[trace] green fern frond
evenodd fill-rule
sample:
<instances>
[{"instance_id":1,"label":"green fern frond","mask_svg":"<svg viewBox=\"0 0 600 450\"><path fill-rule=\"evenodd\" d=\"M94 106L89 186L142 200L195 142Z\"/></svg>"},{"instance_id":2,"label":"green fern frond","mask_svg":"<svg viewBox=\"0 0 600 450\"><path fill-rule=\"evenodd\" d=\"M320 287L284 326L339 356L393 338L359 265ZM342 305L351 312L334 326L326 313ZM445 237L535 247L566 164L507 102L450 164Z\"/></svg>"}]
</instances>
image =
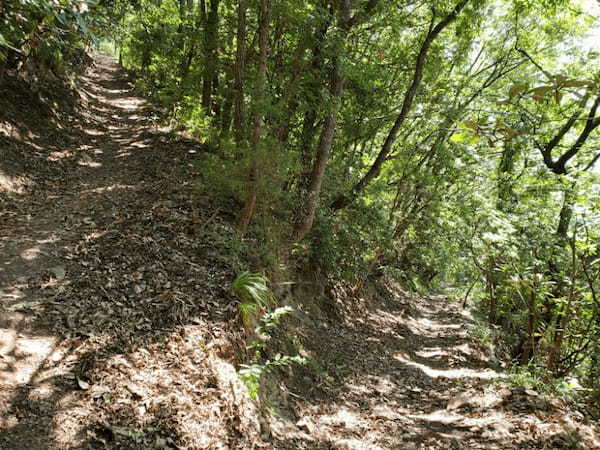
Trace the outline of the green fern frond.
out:
<instances>
[{"instance_id":1,"label":"green fern frond","mask_svg":"<svg viewBox=\"0 0 600 450\"><path fill-rule=\"evenodd\" d=\"M268 279L261 275L244 271L236 277L231 286L231 290L239 296L245 301L252 301L264 308L265 308L274 303L273 295L268 285Z\"/></svg>"}]
</instances>

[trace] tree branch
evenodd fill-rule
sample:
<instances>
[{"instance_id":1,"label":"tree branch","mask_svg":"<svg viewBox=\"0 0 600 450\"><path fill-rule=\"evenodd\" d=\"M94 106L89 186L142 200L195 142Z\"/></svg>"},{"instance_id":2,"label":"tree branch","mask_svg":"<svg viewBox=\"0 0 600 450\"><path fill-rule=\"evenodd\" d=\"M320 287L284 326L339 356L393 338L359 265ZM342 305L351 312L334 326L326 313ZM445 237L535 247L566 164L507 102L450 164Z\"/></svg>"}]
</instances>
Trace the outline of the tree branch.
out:
<instances>
[{"instance_id":1,"label":"tree branch","mask_svg":"<svg viewBox=\"0 0 600 450\"><path fill-rule=\"evenodd\" d=\"M411 84L405 93L402 105L400 112L388 134L380 151L371 167L363 177L350 191L347 195L341 195L331 204L331 208L335 211L343 208L351 204L367 185L380 174L383 165L390 153L394 142L401 128L408 116L418 89L421 83L426 59L430 48L433 42L446 27L456 19L469 0L461 0L456 5L452 11L434 26L430 26L429 30L421 46L415 62L415 67Z\"/></svg>"}]
</instances>

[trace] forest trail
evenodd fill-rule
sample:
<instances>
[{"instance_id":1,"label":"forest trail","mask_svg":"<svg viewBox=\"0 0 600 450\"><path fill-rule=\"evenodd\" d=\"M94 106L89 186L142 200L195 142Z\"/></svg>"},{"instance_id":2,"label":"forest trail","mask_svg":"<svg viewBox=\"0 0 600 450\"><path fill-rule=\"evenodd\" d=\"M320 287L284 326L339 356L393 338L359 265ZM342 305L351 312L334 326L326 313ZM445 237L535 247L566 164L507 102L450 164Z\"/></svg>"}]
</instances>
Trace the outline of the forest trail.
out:
<instances>
[{"instance_id":1,"label":"forest trail","mask_svg":"<svg viewBox=\"0 0 600 450\"><path fill-rule=\"evenodd\" d=\"M330 324L322 327L313 338L318 344L319 360L327 362L327 378L316 388L306 388L299 401L295 402L295 416L300 419L294 424L281 420L273 426L289 439L293 437L299 439L286 448L312 448L298 442L308 442L316 438L338 449L525 449L600 448L597 431L581 422L582 416L572 412L563 402L525 388L511 387L499 382L504 376L490 368L489 356L472 335L475 325L472 317L455 301L443 296L414 296L396 287L386 292L379 292L378 299L365 302L353 313L347 314L343 325Z\"/></svg>"},{"instance_id":2,"label":"forest trail","mask_svg":"<svg viewBox=\"0 0 600 450\"><path fill-rule=\"evenodd\" d=\"M442 297L413 297L394 288L353 312L297 330L298 336L312 342L312 355L323 367L284 388L280 414L272 415L269 425L257 423L255 406L243 397L234 364L241 338L234 305L226 292L232 270L223 259L216 234L206 236L197 230L219 222L209 201L193 189L195 145L154 130L148 105L133 94L120 69L107 57L96 54L96 65L82 79L80 90L86 108L69 127L56 132L67 137L63 146L31 135L27 144L34 148L59 147L46 156L60 167L61 174L27 196L19 197L0 221L0 450L86 449L251 448L327 449L507 449L600 448L594 429L564 403L524 389L510 389L492 382L500 376L490 368L482 347L471 337L472 321L456 304Z\"/></svg>"},{"instance_id":3,"label":"forest trail","mask_svg":"<svg viewBox=\"0 0 600 450\"><path fill-rule=\"evenodd\" d=\"M132 198L122 195L140 181L132 164L126 164L127 151L141 150L140 136L144 123L137 110L143 105L140 99L126 96L123 82L112 77L114 70L107 58L99 56L97 69L84 77L81 89L86 107L75 128L64 130L70 145L49 154L48 158L60 164L64 158L69 167L49 182L43 190L37 190L26 198L17 200L13 213L2 217L0 249L0 437L0 448L31 449L54 448L53 414L59 407L54 401L65 396L74 377L70 372L57 370L57 363L65 358L65 336L54 332L58 327L48 325L53 321L70 320L57 314L47 316L51 302L60 310L60 299L55 295L65 291L72 274L68 270L69 254L80 241L87 239L97 231L102 221L117 213ZM58 145L48 136L38 135L37 147ZM31 111L33 117L39 112Z\"/></svg>"}]
</instances>

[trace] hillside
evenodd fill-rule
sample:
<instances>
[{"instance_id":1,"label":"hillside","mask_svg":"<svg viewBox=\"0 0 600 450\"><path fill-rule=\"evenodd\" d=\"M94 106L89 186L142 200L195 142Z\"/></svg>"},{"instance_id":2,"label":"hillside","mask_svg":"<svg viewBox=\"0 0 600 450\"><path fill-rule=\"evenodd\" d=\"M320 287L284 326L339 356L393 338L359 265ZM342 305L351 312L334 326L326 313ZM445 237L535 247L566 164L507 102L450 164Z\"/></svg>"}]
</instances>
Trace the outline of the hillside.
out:
<instances>
[{"instance_id":1,"label":"hillside","mask_svg":"<svg viewBox=\"0 0 600 450\"><path fill-rule=\"evenodd\" d=\"M310 363L276 369L262 380L259 400L252 400L236 372L251 360L250 341L239 314L239 299L228 289L248 257L239 247L235 224L236 212L226 200L211 197L202 177L204 158L213 150L155 125L155 106L134 94L129 78L109 57L94 53L92 66L70 88L56 82L34 90L22 81L7 77L0 89L0 444L1 450L270 448L277 449L509 449L600 448L600 429L568 401L510 384L486 346L474 338L475 320L452 297L412 295L384 276L354 296L343 284L307 281L306 268L295 276L286 295L280 289L281 301L297 309L268 343L267 354L300 352Z\"/></svg>"}]
</instances>

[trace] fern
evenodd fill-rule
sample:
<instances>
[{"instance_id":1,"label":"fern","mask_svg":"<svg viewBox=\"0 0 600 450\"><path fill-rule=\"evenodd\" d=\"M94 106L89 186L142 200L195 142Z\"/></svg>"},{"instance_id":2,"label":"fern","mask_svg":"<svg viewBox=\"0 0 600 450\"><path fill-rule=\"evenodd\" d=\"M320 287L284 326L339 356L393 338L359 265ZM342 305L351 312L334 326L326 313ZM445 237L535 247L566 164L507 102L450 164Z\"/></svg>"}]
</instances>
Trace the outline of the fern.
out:
<instances>
[{"instance_id":1,"label":"fern","mask_svg":"<svg viewBox=\"0 0 600 450\"><path fill-rule=\"evenodd\" d=\"M268 279L261 275L244 271L238 275L229 288L243 300L238 307L242 321L246 327L251 328L257 317L262 311L267 309L275 303L274 297L272 292L268 286Z\"/></svg>"},{"instance_id":2,"label":"fern","mask_svg":"<svg viewBox=\"0 0 600 450\"><path fill-rule=\"evenodd\" d=\"M238 295L245 301L252 301L265 308L274 302L273 295L268 285L268 279L261 275L244 271L235 279L231 286L231 290Z\"/></svg>"}]
</instances>

